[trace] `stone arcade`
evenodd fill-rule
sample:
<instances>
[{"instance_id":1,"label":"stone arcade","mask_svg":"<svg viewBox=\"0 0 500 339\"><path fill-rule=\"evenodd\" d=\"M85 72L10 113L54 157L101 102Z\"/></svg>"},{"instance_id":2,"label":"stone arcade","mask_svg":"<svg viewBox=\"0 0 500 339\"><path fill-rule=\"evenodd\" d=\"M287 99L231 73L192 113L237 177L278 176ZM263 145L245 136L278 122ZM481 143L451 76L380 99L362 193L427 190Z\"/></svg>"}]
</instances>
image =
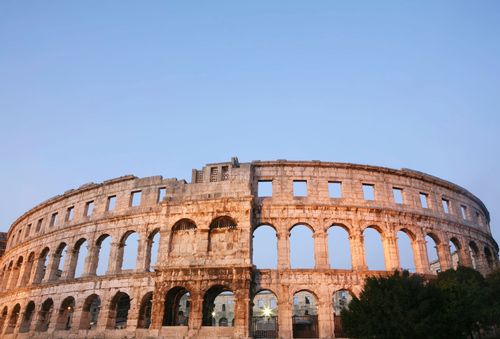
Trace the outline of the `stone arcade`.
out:
<instances>
[{"instance_id":1,"label":"stone arcade","mask_svg":"<svg viewBox=\"0 0 500 339\"><path fill-rule=\"evenodd\" d=\"M3 338L122 338L129 337L194 338L307 337L330 338L342 336L338 312L347 305L351 295L360 293L365 277L386 274L400 267L396 233L403 231L410 238L416 273L434 274L436 269L446 270L456 264L474 267L485 274L498 266L498 246L491 235L488 210L478 198L459 186L423 173L406 169L398 170L372 166L314 161L256 161L241 164L234 157L230 162L209 164L199 170L193 170L191 183L181 180L156 177L139 178L126 176L106 181L101 184L87 184L41 203L17 219L8 230L6 251L0 259L0 333ZM290 233L296 225L305 225L311 231L314 243L314 269L296 269L290 267ZM253 247L253 232L264 224L275 230L277 246L277 269L258 269L252 263L252 252L266 249ZM335 269L330 266L327 232L334 225L347 231L353 269ZM380 234L386 270L369 270L366 263L364 233L365 229L374 229ZM123 269L124 248L132 234L139 236L135 269ZM106 241L111 243L107 271L98 275L99 254ZM426 235L435 242L439 261L430 265L426 245ZM294 182L303 184L306 191L300 197L293 193ZM264 184L271 186L272 193L265 197L258 190ZM330 184L340 188L340 195L333 197L328 193ZM83 263L83 273L75 274L78 263ZM453 262L449 244L457 250ZM367 197L364 187L373 195Z\"/></svg>"}]
</instances>

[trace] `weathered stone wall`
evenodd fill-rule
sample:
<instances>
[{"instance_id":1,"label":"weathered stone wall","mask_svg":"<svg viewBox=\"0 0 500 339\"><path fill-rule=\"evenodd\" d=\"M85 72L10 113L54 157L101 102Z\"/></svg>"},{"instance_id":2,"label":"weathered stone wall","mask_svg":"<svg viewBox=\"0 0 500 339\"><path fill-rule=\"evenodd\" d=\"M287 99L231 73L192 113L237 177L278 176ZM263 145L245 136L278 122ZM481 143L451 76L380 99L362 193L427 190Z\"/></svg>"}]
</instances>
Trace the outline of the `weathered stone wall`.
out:
<instances>
[{"instance_id":1,"label":"weathered stone wall","mask_svg":"<svg viewBox=\"0 0 500 339\"><path fill-rule=\"evenodd\" d=\"M276 296L280 338L290 338L293 332L292 315L294 293L308 290L317 300L318 337L334 338L333 294L340 289L359 294L366 276L385 274L400 267L396 233L403 229L411 238L417 273L431 274L424 237L429 234L436 241L441 270L452 267L449 244L452 239L458 250L458 260L461 265L474 266L484 274L498 266L498 246L491 236L488 211L481 201L465 189L440 179L418 172L352 164L284 161L239 163L234 159L227 163L208 164L201 170L193 170L191 184L177 179L122 177L99 184L88 184L53 198L31 209L12 224L7 235L7 249L0 261L0 331L4 337L61 337L101 337L112 338L157 336L167 338L197 337L202 338L215 337L242 338L252 336L251 315L253 296L260 291L269 290ZM252 265L252 234L260 225L270 225L276 230L278 253L278 269L259 270ZM313 231L315 269L291 269L290 264L290 230L297 224L307 225ZM328 259L327 231L333 225L339 225L348 231L352 258L352 270L331 269ZM213 292L232 291L234 295L234 327L207 327L208 301ZM165 326L166 294L180 288L189 292L190 311L188 326ZM385 271L371 271L367 269L362 233L368 226L380 232L384 250ZM135 270L121 270L125 241L133 231L140 236ZM111 237L112 243L107 274L101 276L95 275L101 241L105 236ZM117 294L127 293L131 300L125 328L115 329ZM84 303L94 293L101 301L97 324L89 330L85 322L89 313ZM82 277L75 278L76 262L84 240L88 250ZM153 268L150 264L153 235L160 233L158 260ZM293 180L306 181L308 196L293 196ZM328 182L341 182L342 198L331 198L328 193ZM259 181L272 181L272 197L259 197ZM374 201L364 200L362 184L374 185ZM395 203L392 188L402 189L403 204ZM58 270L62 247L68 249L62 270ZM132 206L132 194L141 191L140 205ZM422 208L419 193L427 194L428 208ZM108 212L109 200L113 196L117 198L114 209ZM449 202L449 213L444 213L442 198ZM47 313L43 305L49 298L52 308ZM152 304L151 315L146 310L148 301ZM88 213L90 201L94 203L92 213ZM159 201L159 195L164 189L166 195ZM70 296L75 300L67 307ZM49 259L44 270L45 256Z\"/></svg>"}]
</instances>

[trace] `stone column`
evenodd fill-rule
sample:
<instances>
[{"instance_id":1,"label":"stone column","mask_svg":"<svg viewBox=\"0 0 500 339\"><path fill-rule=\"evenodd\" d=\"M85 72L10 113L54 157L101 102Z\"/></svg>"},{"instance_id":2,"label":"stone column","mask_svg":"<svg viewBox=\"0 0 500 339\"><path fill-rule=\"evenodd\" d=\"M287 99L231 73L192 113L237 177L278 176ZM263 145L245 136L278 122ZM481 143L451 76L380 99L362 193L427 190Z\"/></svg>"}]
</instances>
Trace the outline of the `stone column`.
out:
<instances>
[{"instance_id":1,"label":"stone column","mask_svg":"<svg viewBox=\"0 0 500 339\"><path fill-rule=\"evenodd\" d=\"M195 294L191 294L191 298L192 302L189 317L189 321L188 325L190 334L195 333L201 328L202 324L203 312L202 307L203 309L203 296L197 291L193 293Z\"/></svg>"},{"instance_id":2,"label":"stone column","mask_svg":"<svg viewBox=\"0 0 500 339\"><path fill-rule=\"evenodd\" d=\"M108 267L106 273L108 275L116 274L120 272L121 270L122 263L123 259L123 247L120 242L114 241L111 244L111 248L108 263Z\"/></svg>"},{"instance_id":3,"label":"stone column","mask_svg":"<svg viewBox=\"0 0 500 339\"><path fill-rule=\"evenodd\" d=\"M147 237L147 235L143 233L138 233L140 234L140 238L138 240L138 250L136 263L135 267L135 271L138 272L147 272L149 268L146 261L148 256L148 250L149 248L148 243L150 243L150 241ZM150 252L149 254L149 259L150 257Z\"/></svg>"},{"instance_id":4,"label":"stone column","mask_svg":"<svg viewBox=\"0 0 500 339\"><path fill-rule=\"evenodd\" d=\"M96 272L98 264L99 254L101 247L100 245L95 244L91 245L90 242L87 246L87 255L85 259L83 272L82 276L84 277L88 276L92 276L96 275Z\"/></svg>"},{"instance_id":5,"label":"stone column","mask_svg":"<svg viewBox=\"0 0 500 339\"><path fill-rule=\"evenodd\" d=\"M282 229L276 233L277 240L278 258L278 269L283 270L290 269L290 251L289 234L288 230Z\"/></svg>"},{"instance_id":6,"label":"stone column","mask_svg":"<svg viewBox=\"0 0 500 339\"><path fill-rule=\"evenodd\" d=\"M319 338L332 338L333 334L333 327L334 329L333 319L332 296L328 294L328 290L324 285L318 296L318 322Z\"/></svg>"},{"instance_id":7,"label":"stone column","mask_svg":"<svg viewBox=\"0 0 500 339\"><path fill-rule=\"evenodd\" d=\"M235 296L235 308L234 312L235 326L235 335L240 338L249 338L249 326L250 311L249 307L250 303L249 290L244 288L236 291Z\"/></svg>"},{"instance_id":8,"label":"stone column","mask_svg":"<svg viewBox=\"0 0 500 339\"><path fill-rule=\"evenodd\" d=\"M25 277L27 269L29 271L30 269L28 260L25 260L20 268L20 270L19 275L15 287L22 287L26 284Z\"/></svg>"},{"instance_id":9,"label":"stone column","mask_svg":"<svg viewBox=\"0 0 500 339\"><path fill-rule=\"evenodd\" d=\"M160 230L160 244L159 244L157 260L156 266L161 266L165 265L166 262L168 262L169 250L171 231L164 230ZM200 241L197 239L195 239L195 242ZM195 237L199 237L198 233ZM202 230L197 230L200 231Z\"/></svg>"},{"instance_id":10,"label":"stone column","mask_svg":"<svg viewBox=\"0 0 500 339\"><path fill-rule=\"evenodd\" d=\"M75 276L76 267L80 250L78 249L73 249L71 252L67 251L67 258L64 263L64 266L61 278L65 280L68 279L73 279Z\"/></svg>"},{"instance_id":11,"label":"stone column","mask_svg":"<svg viewBox=\"0 0 500 339\"><path fill-rule=\"evenodd\" d=\"M54 253L50 256L43 282L47 282L56 280L58 279L57 275L58 271L58 267L62 256L62 254Z\"/></svg>"},{"instance_id":12,"label":"stone column","mask_svg":"<svg viewBox=\"0 0 500 339\"><path fill-rule=\"evenodd\" d=\"M416 273L426 274L430 274L430 270L428 258L426 245L426 241L421 236L417 235L416 238L413 242L414 257L416 268Z\"/></svg>"},{"instance_id":13,"label":"stone column","mask_svg":"<svg viewBox=\"0 0 500 339\"><path fill-rule=\"evenodd\" d=\"M153 294L152 308L151 313L151 322L150 329L161 329L162 325L164 313L164 304L165 292L156 288L156 285Z\"/></svg>"},{"instance_id":14,"label":"stone column","mask_svg":"<svg viewBox=\"0 0 500 339\"><path fill-rule=\"evenodd\" d=\"M449 269L452 268L452 263L451 259L450 248L448 243L441 242L438 246L437 244L438 259L440 264L441 271L444 271Z\"/></svg>"},{"instance_id":15,"label":"stone column","mask_svg":"<svg viewBox=\"0 0 500 339\"><path fill-rule=\"evenodd\" d=\"M470 256L470 252L468 246L468 245L462 238L460 241L461 246L457 249L459 256L459 265L467 267L472 267L472 260Z\"/></svg>"},{"instance_id":16,"label":"stone column","mask_svg":"<svg viewBox=\"0 0 500 339\"><path fill-rule=\"evenodd\" d=\"M388 271L392 271L400 269L399 252L398 254L397 240L396 236L391 232L390 234L385 234L382 239L382 243L384 252L385 268Z\"/></svg>"},{"instance_id":17,"label":"stone column","mask_svg":"<svg viewBox=\"0 0 500 339\"><path fill-rule=\"evenodd\" d=\"M352 269L356 271L365 271L368 269L366 263L365 254L364 241L364 237L360 230L353 230L349 238L350 242L350 246L352 261Z\"/></svg>"},{"instance_id":18,"label":"stone column","mask_svg":"<svg viewBox=\"0 0 500 339\"><path fill-rule=\"evenodd\" d=\"M328 254L328 248L327 233L323 230L318 230L313 234L314 245L315 269L330 269Z\"/></svg>"},{"instance_id":19,"label":"stone column","mask_svg":"<svg viewBox=\"0 0 500 339\"><path fill-rule=\"evenodd\" d=\"M293 334L292 317L292 306L293 302L290 300L289 291L289 285L282 285L281 290L278 296L278 320L279 338L285 339L292 338Z\"/></svg>"}]
</instances>

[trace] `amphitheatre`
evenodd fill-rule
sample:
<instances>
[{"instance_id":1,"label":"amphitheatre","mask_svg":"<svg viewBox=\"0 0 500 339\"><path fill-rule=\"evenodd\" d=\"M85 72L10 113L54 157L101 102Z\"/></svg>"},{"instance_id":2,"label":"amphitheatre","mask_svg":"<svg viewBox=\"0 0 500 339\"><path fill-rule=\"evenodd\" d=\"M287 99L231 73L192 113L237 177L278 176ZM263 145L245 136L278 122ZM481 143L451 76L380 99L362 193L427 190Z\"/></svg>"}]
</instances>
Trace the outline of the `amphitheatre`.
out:
<instances>
[{"instance_id":1,"label":"amphitheatre","mask_svg":"<svg viewBox=\"0 0 500 339\"><path fill-rule=\"evenodd\" d=\"M129 175L72 189L35 206L17 219L6 234L6 250L0 258L0 337L7 338L289 338L295 337L324 338L343 337L339 310L348 305L351 296L361 293L365 277L386 275L401 268L397 239L403 236L410 238L415 273L428 275L460 265L473 267L485 274L498 267L498 246L491 234L489 212L479 198L460 186L418 171L334 162L277 160L239 163L237 157L228 162L208 164L200 170L193 169L191 182L157 176L142 178ZM302 268L291 266L290 237L297 227L305 228L310 234L313 249L314 267ZM255 233L267 226L273 233L277 259L275 268L260 268L253 264L253 251L267 250L254 245ZM333 228L345 233L351 258L350 268L337 268L332 265L328 236ZM367 230L379 233L385 268L376 270L368 268L363 236ZM124 253L133 236L137 238L134 268L124 267ZM438 261L429 260L428 241L434 242ZM100 255L105 245L110 247L106 267Z\"/></svg>"}]
</instances>

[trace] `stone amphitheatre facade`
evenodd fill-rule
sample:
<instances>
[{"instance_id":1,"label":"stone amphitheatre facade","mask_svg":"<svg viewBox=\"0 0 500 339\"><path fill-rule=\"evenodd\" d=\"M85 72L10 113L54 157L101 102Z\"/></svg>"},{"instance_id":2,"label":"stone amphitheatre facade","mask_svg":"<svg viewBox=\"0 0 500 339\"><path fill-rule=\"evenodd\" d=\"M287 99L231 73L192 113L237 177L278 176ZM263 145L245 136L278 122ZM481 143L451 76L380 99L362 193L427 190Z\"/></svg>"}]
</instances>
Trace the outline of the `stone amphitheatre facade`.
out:
<instances>
[{"instance_id":1,"label":"stone amphitheatre facade","mask_svg":"<svg viewBox=\"0 0 500 339\"><path fill-rule=\"evenodd\" d=\"M230 162L209 164L199 170L193 170L191 182L157 176L144 178L126 176L95 184L87 184L41 203L17 219L8 230L6 251L1 258L0 315L1 336L5 338L122 338L129 337L195 338L306 337L330 338L342 336L338 314L338 310L346 305L350 294L360 294L366 277L385 274L400 268L397 234L402 230L409 237L413 254L415 272L427 275L436 273L430 268L448 269L457 264L474 267L485 275L498 266L498 245L491 236L488 210L478 198L460 186L420 172L405 169L399 170L372 166L314 161L257 161L240 164L234 157ZM298 224L310 228L314 245L314 268L292 268L290 262L290 233ZM261 269L252 264L253 250L267 251L252 244L254 232L264 225L274 228L277 263L274 269ZM347 231L352 266L348 269L331 268L327 233L334 226ZM367 268L363 232L372 228L380 233L385 269L375 271ZM123 269L125 247L134 233L138 240L135 268ZM101 247L107 242L110 246L106 270L98 274ZM438 263L429 263L426 236L433 238L438 255ZM272 187L266 197L258 190L266 185ZM300 195L293 191L296 184L306 188ZM456 250L453 255L450 251L451 243ZM79 264L83 270L76 274Z\"/></svg>"}]
</instances>

